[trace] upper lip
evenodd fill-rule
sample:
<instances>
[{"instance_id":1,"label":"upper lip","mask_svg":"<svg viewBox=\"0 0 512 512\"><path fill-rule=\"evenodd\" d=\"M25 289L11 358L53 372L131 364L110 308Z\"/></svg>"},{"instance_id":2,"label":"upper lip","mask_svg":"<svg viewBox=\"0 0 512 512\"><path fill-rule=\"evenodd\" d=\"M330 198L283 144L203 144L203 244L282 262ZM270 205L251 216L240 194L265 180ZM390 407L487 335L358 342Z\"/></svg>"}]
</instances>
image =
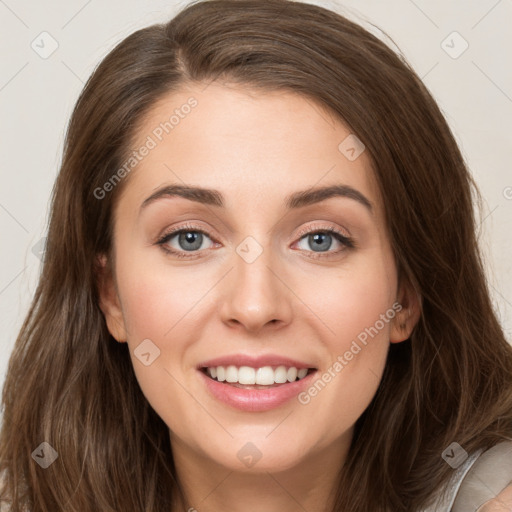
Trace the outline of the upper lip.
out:
<instances>
[{"instance_id":1,"label":"upper lip","mask_svg":"<svg viewBox=\"0 0 512 512\"><path fill-rule=\"evenodd\" d=\"M242 354L233 354L219 357L202 362L198 365L198 369L220 366L227 366L232 365L237 367L246 366L254 368L260 368L266 366L275 366L296 367L297 369L306 368L315 368L314 365L310 364L286 357L273 354L253 356Z\"/></svg>"}]
</instances>

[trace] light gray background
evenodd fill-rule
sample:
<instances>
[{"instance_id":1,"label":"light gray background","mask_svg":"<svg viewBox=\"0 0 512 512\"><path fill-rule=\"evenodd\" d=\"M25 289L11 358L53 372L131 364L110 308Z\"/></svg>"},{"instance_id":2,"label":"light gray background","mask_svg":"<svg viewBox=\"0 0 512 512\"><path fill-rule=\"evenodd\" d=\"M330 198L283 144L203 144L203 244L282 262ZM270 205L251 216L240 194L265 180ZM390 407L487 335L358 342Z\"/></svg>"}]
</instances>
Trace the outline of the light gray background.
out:
<instances>
[{"instance_id":1,"label":"light gray background","mask_svg":"<svg viewBox=\"0 0 512 512\"><path fill-rule=\"evenodd\" d=\"M37 254L38 243L45 235L49 198L60 163L65 129L74 104L86 80L96 65L117 42L138 28L168 19L188 1L55 0L48 2L31 2L20 0L0 0L1 65L0 70L0 238L1 242L0 265L0 385L3 385L8 359L35 289L40 269L40 260ZM481 240L495 306L510 341L512 326L512 250L510 237L512 204L512 91L511 46L512 0L385 0L348 0L343 2L325 1L310 2L340 11L355 20L392 45L371 23L381 28L391 37L434 95L454 132L485 200L485 207L480 223ZM45 59L39 55L52 49L50 36L58 43L57 49Z\"/></svg>"}]
</instances>

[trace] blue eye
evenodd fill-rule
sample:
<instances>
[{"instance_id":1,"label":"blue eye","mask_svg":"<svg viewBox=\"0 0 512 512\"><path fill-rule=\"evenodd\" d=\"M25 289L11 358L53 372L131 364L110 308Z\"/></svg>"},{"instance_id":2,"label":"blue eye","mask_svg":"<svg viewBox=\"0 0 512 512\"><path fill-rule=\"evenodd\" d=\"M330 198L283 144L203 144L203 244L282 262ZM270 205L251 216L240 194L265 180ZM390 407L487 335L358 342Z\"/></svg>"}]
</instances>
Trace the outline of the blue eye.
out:
<instances>
[{"instance_id":1,"label":"blue eye","mask_svg":"<svg viewBox=\"0 0 512 512\"><path fill-rule=\"evenodd\" d=\"M166 252L175 255L175 256L184 258L191 257L186 253L189 252L196 253L201 247L205 236L209 238L206 232L194 226L185 226L174 230L162 236L157 242ZM178 244L181 250L177 250L169 247L168 242L177 236Z\"/></svg>"},{"instance_id":2,"label":"blue eye","mask_svg":"<svg viewBox=\"0 0 512 512\"><path fill-rule=\"evenodd\" d=\"M304 239L309 243L309 247L313 247L313 252L320 253L329 251L332 244L333 239L344 246L353 248L354 246L352 240L333 229L329 229L322 230L316 230L308 233L301 238L299 242ZM340 251L334 251L335 254Z\"/></svg>"}]
</instances>

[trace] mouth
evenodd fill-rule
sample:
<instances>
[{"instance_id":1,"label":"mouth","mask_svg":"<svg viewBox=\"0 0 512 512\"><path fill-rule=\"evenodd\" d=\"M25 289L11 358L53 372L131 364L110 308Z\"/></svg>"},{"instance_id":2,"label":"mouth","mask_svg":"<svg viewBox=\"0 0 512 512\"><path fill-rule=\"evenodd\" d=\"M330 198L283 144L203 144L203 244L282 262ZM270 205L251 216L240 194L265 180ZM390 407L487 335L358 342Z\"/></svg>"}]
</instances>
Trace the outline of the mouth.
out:
<instances>
[{"instance_id":1,"label":"mouth","mask_svg":"<svg viewBox=\"0 0 512 512\"><path fill-rule=\"evenodd\" d=\"M202 366L198 367L198 373L205 386L206 391L213 399L229 407L240 411L253 413L269 411L282 406L293 403L293 399L298 397L306 388L312 384L314 377L318 370L314 368L301 368L290 366L262 366L256 367L227 365L229 366Z\"/></svg>"},{"instance_id":2,"label":"mouth","mask_svg":"<svg viewBox=\"0 0 512 512\"><path fill-rule=\"evenodd\" d=\"M299 368L292 366L265 366L256 368L248 366L241 366L230 365L226 366L219 366L203 367L199 369L211 380L241 389L262 390L279 387L305 379L309 375L317 370L316 368Z\"/></svg>"}]
</instances>

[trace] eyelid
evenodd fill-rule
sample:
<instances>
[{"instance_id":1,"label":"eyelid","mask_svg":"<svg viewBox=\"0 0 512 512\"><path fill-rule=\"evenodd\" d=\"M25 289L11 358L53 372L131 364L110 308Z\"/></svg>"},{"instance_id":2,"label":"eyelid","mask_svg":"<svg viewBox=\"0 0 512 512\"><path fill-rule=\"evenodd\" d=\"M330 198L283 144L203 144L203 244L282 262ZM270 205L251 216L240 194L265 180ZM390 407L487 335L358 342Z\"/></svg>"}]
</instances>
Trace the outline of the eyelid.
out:
<instances>
[{"instance_id":1,"label":"eyelid","mask_svg":"<svg viewBox=\"0 0 512 512\"><path fill-rule=\"evenodd\" d=\"M206 235L211 238L210 234L206 230L202 228L197 225L186 223L186 224L175 227L168 230L164 231L164 233L158 237L156 243L160 243L161 242L171 235L177 232L189 230L192 231L196 231Z\"/></svg>"},{"instance_id":2,"label":"eyelid","mask_svg":"<svg viewBox=\"0 0 512 512\"><path fill-rule=\"evenodd\" d=\"M305 235L314 232L324 230L328 232L334 232L339 234L346 239L350 239L351 237L349 233L337 227L333 227L332 225L314 225L303 228L296 234L294 238L301 238ZM186 224L177 226L166 231L157 238L157 243L162 241L170 235L180 231L189 229L204 234L213 239L210 233L198 225L191 223L186 223Z\"/></svg>"},{"instance_id":3,"label":"eyelid","mask_svg":"<svg viewBox=\"0 0 512 512\"><path fill-rule=\"evenodd\" d=\"M331 225L327 225L319 225L309 226L300 230L296 237L301 238L306 234L313 233L319 231L333 232L338 234L344 238L349 239L351 238L349 233L345 232L341 229L337 227Z\"/></svg>"}]
</instances>

